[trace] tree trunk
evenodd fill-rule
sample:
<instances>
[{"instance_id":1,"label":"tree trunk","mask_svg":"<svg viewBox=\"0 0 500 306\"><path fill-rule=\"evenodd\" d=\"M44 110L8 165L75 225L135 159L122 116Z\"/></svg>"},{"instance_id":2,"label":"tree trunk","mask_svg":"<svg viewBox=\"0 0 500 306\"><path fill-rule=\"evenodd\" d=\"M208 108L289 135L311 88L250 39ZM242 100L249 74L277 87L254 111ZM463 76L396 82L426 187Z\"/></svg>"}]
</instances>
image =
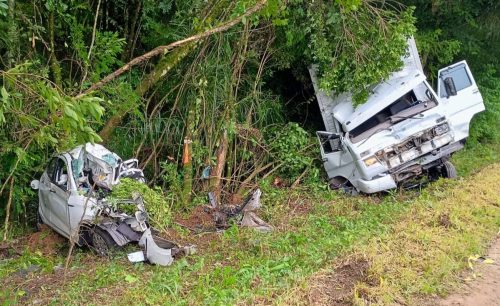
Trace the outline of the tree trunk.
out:
<instances>
[{"instance_id":1,"label":"tree trunk","mask_svg":"<svg viewBox=\"0 0 500 306\"><path fill-rule=\"evenodd\" d=\"M188 205L191 199L192 190L193 186L193 159L192 161L193 140L197 140L198 136L196 127L198 126L200 114L200 108L201 100L199 99L194 100L189 107L188 116L186 124L186 130L184 139L184 143L182 163L184 177L183 188L181 199L184 206Z\"/></svg>"},{"instance_id":2,"label":"tree trunk","mask_svg":"<svg viewBox=\"0 0 500 306\"><path fill-rule=\"evenodd\" d=\"M176 49L161 59L152 72L143 79L136 89L137 94L142 97L163 77L171 70L177 66L182 60L191 51L195 44L193 43ZM105 143L110 138L114 130L121 122L130 109L119 109L116 113L109 118L105 125L99 133L99 135Z\"/></svg>"},{"instance_id":3,"label":"tree trunk","mask_svg":"<svg viewBox=\"0 0 500 306\"><path fill-rule=\"evenodd\" d=\"M228 134L226 129L224 129L220 144L217 150L216 157L217 162L215 167L212 169L211 173L210 184L215 196L218 203L220 202L221 190L221 179L222 177L228 150Z\"/></svg>"},{"instance_id":4,"label":"tree trunk","mask_svg":"<svg viewBox=\"0 0 500 306\"><path fill-rule=\"evenodd\" d=\"M54 12L55 8L52 8L52 9L49 14L49 20L48 29L49 33L50 55L50 64L52 72L53 78L54 83L59 87L61 88L62 86L61 68L55 54L55 37L54 39L55 33L55 29Z\"/></svg>"},{"instance_id":5,"label":"tree trunk","mask_svg":"<svg viewBox=\"0 0 500 306\"><path fill-rule=\"evenodd\" d=\"M135 38L137 34L138 26L139 21L141 17L140 13L142 8L142 0L138 0L135 6L135 9L130 16L130 24L127 24L128 34L126 37L126 44L122 54L122 61L126 61L132 58L134 49L135 42ZM129 15L127 11L127 20Z\"/></svg>"},{"instance_id":6,"label":"tree trunk","mask_svg":"<svg viewBox=\"0 0 500 306\"><path fill-rule=\"evenodd\" d=\"M144 96L158 81L174 68L193 50L197 43L190 43L178 48L164 56L158 63L152 71L146 77L142 79L140 83L136 89L136 91L140 96Z\"/></svg>"},{"instance_id":7,"label":"tree trunk","mask_svg":"<svg viewBox=\"0 0 500 306\"><path fill-rule=\"evenodd\" d=\"M7 51L7 67L11 68L15 65L19 56L19 38L18 40L19 34L17 28L15 17L15 0L8 0L8 14L9 18L8 37L9 45Z\"/></svg>"},{"instance_id":8,"label":"tree trunk","mask_svg":"<svg viewBox=\"0 0 500 306\"><path fill-rule=\"evenodd\" d=\"M140 56L133 59L123 66L96 83L95 83L86 90L78 95L77 98L100 88L135 66L161 54L165 55L166 54L177 48L186 47L192 44L195 45L198 41L214 34L223 32L235 26L245 18L257 12L266 4L267 0L262 0L243 14L210 30L200 33L179 41L174 42L168 45L158 47ZM99 135L105 143L109 138L118 124L119 125L123 118L129 110L125 109L120 111L119 111L108 120ZM155 70L154 74L147 77L145 81L138 87L138 93L142 93L142 95L158 81L164 74L162 75L164 69ZM179 56L176 64L189 53L189 48L183 52L185 52L184 56ZM182 49L178 54L183 54ZM172 65L169 69L170 71L173 67Z\"/></svg>"},{"instance_id":9,"label":"tree trunk","mask_svg":"<svg viewBox=\"0 0 500 306\"><path fill-rule=\"evenodd\" d=\"M193 176L192 174L193 170L192 161L192 140L190 137L189 132L186 132L186 136L184 139L184 143L182 163L183 173L183 186L181 196L181 200L183 207L187 207L190 201L191 197Z\"/></svg>"}]
</instances>

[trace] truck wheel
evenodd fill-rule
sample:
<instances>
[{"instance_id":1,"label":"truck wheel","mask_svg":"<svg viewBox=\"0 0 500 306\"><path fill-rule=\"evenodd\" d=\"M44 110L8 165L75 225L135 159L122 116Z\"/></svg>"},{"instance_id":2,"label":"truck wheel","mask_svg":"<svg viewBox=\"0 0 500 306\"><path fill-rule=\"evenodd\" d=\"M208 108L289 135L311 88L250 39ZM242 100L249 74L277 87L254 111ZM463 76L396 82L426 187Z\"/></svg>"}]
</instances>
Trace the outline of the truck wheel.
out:
<instances>
[{"instance_id":1,"label":"truck wheel","mask_svg":"<svg viewBox=\"0 0 500 306\"><path fill-rule=\"evenodd\" d=\"M92 230L92 245L93 249L98 255L103 256L109 256L112 252L117 246L116 242L112 238L106 231L98 227L94 227Z\"/></svg>"},{"instance_id":2,"label":"truck wheel","mask_svg":"<svg viewBox=\"0 0 500 306\"><path fill-rule=\"evenodd\" d=\"M454 166L450 161L445 161L442 166L442 176L446 178L456 178L457 176L456 168Z\"/></svg>"},{"instance_id":3,"label":"truck wheel","mask_svg":"<svg viewBox=\"0 0 500 306\"><path fill-rule=\"evenodd\" d=\"M339 176L338 177L334 177L329 180L329 185L330 189L335 190L343 189L349 183L347 179Z\"/></svg>"}]
</instances>

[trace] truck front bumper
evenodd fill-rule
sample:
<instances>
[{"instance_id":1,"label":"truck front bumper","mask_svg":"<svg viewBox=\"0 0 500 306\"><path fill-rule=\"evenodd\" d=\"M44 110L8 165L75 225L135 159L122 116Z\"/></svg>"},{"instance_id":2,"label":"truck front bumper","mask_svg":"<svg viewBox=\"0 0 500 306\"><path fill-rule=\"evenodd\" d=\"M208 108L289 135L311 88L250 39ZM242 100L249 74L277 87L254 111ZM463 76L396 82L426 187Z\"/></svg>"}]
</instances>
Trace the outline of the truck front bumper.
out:
<instances>
[{"instance_id":1,"label":"truck front bumper","mask_svg":"<svg viewBox=\"0 0 500 306\"><path fill-rule=\"evenodd\" d=\"M390 174L388 174L371 180L367 180L359 179L351 183L360 191L364 193L374 193L384 191L390 189L396 188L397 185L393 178Z\"/></svg>"},{"instance_id":2,"label":"truck front bumper","mask_svg":"<svg viewBox=\"0 0 500 306\"><path fill-rule=\"evenodd\" d=\"M455 142L437 149L431 154L427 154L416 159L393 171L389 174L382 175L371 180L359 179L351 182L359 191L366 193L373 193L395 188L397 187L397 183L394 178L398 176L397 174L407 171L413 166L418 165L424 169L429 168L432 163L442 158L447 158L453 153L463 148L463 142Z\"/></svg>"}]
</instances>

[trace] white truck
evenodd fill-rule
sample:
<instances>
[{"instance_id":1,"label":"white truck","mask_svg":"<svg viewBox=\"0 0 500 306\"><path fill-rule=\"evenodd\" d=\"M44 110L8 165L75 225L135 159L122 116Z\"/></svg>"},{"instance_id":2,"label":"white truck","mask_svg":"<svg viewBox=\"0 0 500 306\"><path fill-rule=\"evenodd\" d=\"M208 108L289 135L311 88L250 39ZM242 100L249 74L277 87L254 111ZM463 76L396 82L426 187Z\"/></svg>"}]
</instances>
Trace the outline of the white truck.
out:
<instances>
[{"instance_id":1,"label":"white truck","mask_svg":"<svg viewBox=\"0 0 500 306\"><path fill-rule=\"evenodd\" d=\"M438 71L438 87L436 93L426 80L414 40L409 38L407 55L403 57L404 65L402 69L394 73L386 80L381 82L371 89L369 99L361 105L354 107L351 93L329 94L319 89L319 83L314 66L309 69L326 130L317 132L321 153L331 188L353 190L365 193L373 193L393 189L400 185L406 185L425 177L432 179L442 176L447 177L456 177L456 170L449 160L452 153L462 149L469 134L470 122L474 115L486 109L478 87L466 62L461 61Z\"/></svg>"}]
</instances>

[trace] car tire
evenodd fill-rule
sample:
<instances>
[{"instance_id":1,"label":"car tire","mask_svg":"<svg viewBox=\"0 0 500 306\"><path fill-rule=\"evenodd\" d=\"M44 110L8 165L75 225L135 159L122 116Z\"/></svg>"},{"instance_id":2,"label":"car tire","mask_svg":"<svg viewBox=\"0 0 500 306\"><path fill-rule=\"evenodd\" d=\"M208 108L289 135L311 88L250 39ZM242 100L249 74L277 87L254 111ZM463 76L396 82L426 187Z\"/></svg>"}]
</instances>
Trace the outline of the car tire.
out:
<instances>
[{"instance_id":1,"label":"car tire","mask_svg":"<svg viewBox=\"0 0 500 306\"><path fill-rule=\"evenodd\" d=\"M442 176L446 178L450 178L452 179L457 177L457 172L455 166L449 161L445 161L442 166Z\"/></svg>"},{"instance_id":2,"label":"car tire","mask_svg":"<svg viewBox=\"0 0 500 306\"><path fill-rule=\"evenodd\" d=\"M42 231L42 226L44 223L40 215L38 208L37 207L36 218L36 229L38 232Z\"/></svg>"},{"instance_id":3,"label":"car tire","mask_svg":"<svg viewBox=\"0 0 500 306\"><path fill-rule=\"evenodd\" d=\"M92 240L92 248L94 252L101 256L106 257L110 256L117 247L116 243L109 234L104 230L96 226L92 230L91 234Z\"/></svg>"}]
</instances>

